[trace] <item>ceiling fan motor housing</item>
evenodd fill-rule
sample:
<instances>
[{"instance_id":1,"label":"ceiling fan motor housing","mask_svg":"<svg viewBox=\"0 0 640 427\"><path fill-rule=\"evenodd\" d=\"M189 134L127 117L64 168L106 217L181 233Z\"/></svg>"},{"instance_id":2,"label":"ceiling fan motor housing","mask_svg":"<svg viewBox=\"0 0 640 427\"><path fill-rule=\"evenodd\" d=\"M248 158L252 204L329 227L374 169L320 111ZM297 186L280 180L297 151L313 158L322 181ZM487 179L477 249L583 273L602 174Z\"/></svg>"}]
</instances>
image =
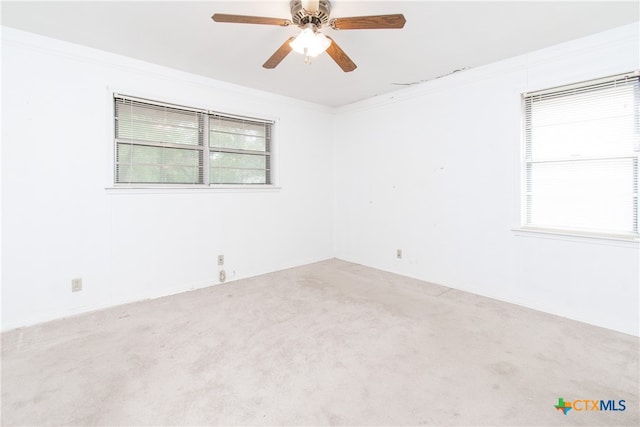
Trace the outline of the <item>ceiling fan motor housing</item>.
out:
<instances>
[{"instance_id":1,"label":"ceiling fan motor housing","mask_svg":"<svg viewBox=\"0 0 640 427\"><path fill-rule=\"evenodd\" d=\"M299 0L292 0L290 4L293 23L299 26L303 26L310 23L318 27L329 23L329 18L331 7L329 0L319 0L318 9L314 14L307 11L302 7L302 2Z\"/></svg>"}]
</instances>

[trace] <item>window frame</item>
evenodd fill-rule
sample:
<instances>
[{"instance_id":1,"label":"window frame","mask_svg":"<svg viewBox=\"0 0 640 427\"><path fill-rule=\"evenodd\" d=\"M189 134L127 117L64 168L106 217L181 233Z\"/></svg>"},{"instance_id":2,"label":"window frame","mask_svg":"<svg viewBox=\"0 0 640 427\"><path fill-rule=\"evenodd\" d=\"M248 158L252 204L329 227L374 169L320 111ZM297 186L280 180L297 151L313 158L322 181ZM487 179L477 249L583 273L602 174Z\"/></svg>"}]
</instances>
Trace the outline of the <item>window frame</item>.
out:
<instances>
[{"instance_id":1,"label":"window frame","mask_svg":"<svg viewBox=\"0 0 640 427\"><path fill-rule=\"evenodd\" d=\"M109 91L110 113L110 118L111 172L111 183L107 188L111 190L142 190L142 192L163 192L167 190L202 190L251 191L278 190L281 188L276 185L275 154L277 119L264 117L260 118L250 115L227 113L209 109L188 106L178 103L159 101L145 97L126 95L116 91ZM139 145L171 148L188 149L199 152L201 159L199 164L202 169L199 174L202 182L196 183L152 182L118 182L118 158L117 117L116 104L118 99L159 107L165 107L199 114L201 126L197 145L176 147L176 144L147 142ZM260 155L265 157L267 166L266 172L266 183L214 183L210 181L210 153L216 152L209 144L209 123L212 116L245 121L249 123L264 125L268 130L268 140L265 152L254 152L254 155Z\"/></svg>"},{"instance_id":2,"label":"window frame","mask_svg":"<svg viewBox=\"0 0 640 427\"><path fill-rule=\"evenodd\" d=\"M535 91L522 93L520 98L521 104L521 118L522 122L520 160L520 227L512 229L518 235L525 235L530 234L538 237L557 238L576 238L593 242L603 241L620 242L630 242L636 244L640 241L639 219L640 207L640 196L638 192L640 185L639 179L640 171L640 150L635 149L634 154L616 157L630 159L634 162L632 176L636 179L632 184L635 190L635 204L633 205L634 231L626 233L620 233L604 230L600 231L583 230L578 228L545 226L537 225L529 222L530 204L528 199L530 195L528 185L529 165L534 163L527 155L531 143L527 122L529 118L527 108L527 99L533 96L542 95L552 95L624 79L634 79L636 83L636 101L638 100L640 85L640 71L635 71L569 84L549 88ZM605 161L617 156L606 155L594 156L599 160ZM640 131L636 122L636 133Z\"/></svg>"},{"instance_id":3,"label":"window frame","mask_svg":"<svg viewBox=\"0 0 640 427\"><path fill-rule=\"evenodd\" d=\"M233 148L218 146L212 148L211 140L207 137L206 145L209 156L206 156L205 165L205 174L208 178L209 185L217 186L236 185L244 186L247 185L263 185L268 186L273 184L272 150L273 144L273 131L274 123L270 123L270 126L265 126L265 151L253 150L242 148ZM245 155L265 157L265 171L267 184L236 184L212 183L210 173L211 171L210 158L211 153L223 153ZM245 117L237 116L216 112L210 111L205 121L205 128L208 136L211 132L211 121L216 117L229 121L240 120L240 121L247 120ZM254 123L259 123L268 124L269 122L260 120L250 119ZM247 170L263 170L255 168L240 168Z\"/></svg>"}]
</instances>

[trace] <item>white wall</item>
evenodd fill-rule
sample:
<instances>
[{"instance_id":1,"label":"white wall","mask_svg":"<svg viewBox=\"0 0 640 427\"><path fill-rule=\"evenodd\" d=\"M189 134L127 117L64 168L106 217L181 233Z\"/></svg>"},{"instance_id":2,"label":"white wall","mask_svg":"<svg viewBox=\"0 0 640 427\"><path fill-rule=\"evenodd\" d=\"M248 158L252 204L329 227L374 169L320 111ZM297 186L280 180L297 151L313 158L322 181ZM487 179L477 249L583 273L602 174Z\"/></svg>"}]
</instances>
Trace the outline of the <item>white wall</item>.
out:
<instances>
[{"instance_id":1,"label":"white wall","mask_svg":"<svg viewBox=\"0 0 640 427\"><path fill-rule=\"evenodd\" d=\"M483 67L459 73L399 92L338 109L335 145L335 249L336 257L514 303L632 334L639 335L639 255L637 243L620 243L578 238L555 238L517 233L511 230L519 226L521 117L520 93L635 70L639 67L639 26L635 24ZM403 260L395 259L397 247L404 249Z\"/></svg>"},{"instance_id":2,"label":"white wall","mask_svg":"<svg viewBox=\"0 0 640 427\"><path fill-rule=\"evenodd\" d=\"M332 145L319 134L305 131L310 127L329 128L334 117L327 108L207 79L123 57L10 29L2 28L2 204L2 330L121 303L169 294L218 283L217 254L224 254L229 281L332 257L332 189L326 182L326 170L332 168ZM115 92L231 113L278 119L275 138L279 191L108 191L112 183L112 117L111 92ZM71 293L71 279L81 276L85 288L81 292Z\"/></svg>"}]
</instances>

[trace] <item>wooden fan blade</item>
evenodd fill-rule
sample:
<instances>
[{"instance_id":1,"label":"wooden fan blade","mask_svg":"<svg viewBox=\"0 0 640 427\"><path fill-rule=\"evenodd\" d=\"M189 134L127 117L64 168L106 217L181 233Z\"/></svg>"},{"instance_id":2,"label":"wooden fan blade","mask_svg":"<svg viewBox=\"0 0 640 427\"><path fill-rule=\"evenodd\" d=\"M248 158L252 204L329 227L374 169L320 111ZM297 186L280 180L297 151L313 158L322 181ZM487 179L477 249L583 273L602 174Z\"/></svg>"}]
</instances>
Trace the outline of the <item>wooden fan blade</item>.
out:
<instances>
[{"instance_id":1,"label":"wooden fan blade","mask_svg":"<svg viewBox=\"0 0 640 427\"><path fill-rule=\"evenodd\" d=\"M291 37L285 41L267 61L263 65L264 68L271 69L275 68L292 50L290 44L296 37Z\"/></svg>"},{"instance_id":2,"label":"wooden fan blade","mask_svg":"<svg viewBox=\"0 0 640 427\"><path fill-rule=\"evenodd\" d=\"M217 13L212 16L213 21L217 22L234 23L259 24L269 25L286 26L290 25L291 21L287 19L274 18L264 17L250 16L227 14L217 14Z\"/></svg>"},{"instance_id":3,"label":"wooden fan blade","mask_svg":"<svg viewBox=\"0 0 640 427\"><path fill-rule=\"evenodd\" d=\"M350 72L356 69L357 67L356 65L337 44L333 39L327 36L331 40L331 44L329 46L326 51L329 56L337 63L344 72Z\"/></svg>"},{"instance_id":4,"label":"wooden fan blade","mask_svg":"<svg viewBox=\"0 0 640 427\"><path fill-rule=\"evenodd\" d=\"M338 18L332 20L330 24L332 28L340 30L361 29L384 29L403 28L406 21L405 17L401 14L393 14L389 15L365 16L358 17Z\"/></svg>"}]
</instances>

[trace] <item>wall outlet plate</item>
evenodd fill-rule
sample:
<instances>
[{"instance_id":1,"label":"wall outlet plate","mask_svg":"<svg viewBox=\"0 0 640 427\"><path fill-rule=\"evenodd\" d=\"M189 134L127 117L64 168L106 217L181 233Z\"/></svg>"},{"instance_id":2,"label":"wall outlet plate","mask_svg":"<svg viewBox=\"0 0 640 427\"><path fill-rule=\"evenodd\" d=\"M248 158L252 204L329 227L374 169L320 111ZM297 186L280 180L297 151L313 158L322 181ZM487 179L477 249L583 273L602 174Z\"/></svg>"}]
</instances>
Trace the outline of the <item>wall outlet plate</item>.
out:
<instances>
[{"instance_id":1,"label":"wall outlet plate","mask_svg":"<svg viewBox=\"0 0 640 427\"><path fill-rule=\"evenodd\" d=\"M74 278L76 279L72 279L72 292L77 292L82 290L82 279L80 278Z\"/></svg>"},{"instance_id":2,"label":"wall outlet plate","mask_svg":"<svg viewBox=\"0 0 640 427\"><path fill-rule=\"evenodd\" d=\"M399 259L402 259L402 249L397 249L396 257Z\"/></svg>"},{"instance_id":3,"label":"wall outlet plate","mask_svg":"<svg viewBox=\"0 0 640 427\"><path fill-rule=\"evenodd\" d=\"M218 265L220 266L224 265L224 255L218 255Z\"/></svg>"}]
</instances>

